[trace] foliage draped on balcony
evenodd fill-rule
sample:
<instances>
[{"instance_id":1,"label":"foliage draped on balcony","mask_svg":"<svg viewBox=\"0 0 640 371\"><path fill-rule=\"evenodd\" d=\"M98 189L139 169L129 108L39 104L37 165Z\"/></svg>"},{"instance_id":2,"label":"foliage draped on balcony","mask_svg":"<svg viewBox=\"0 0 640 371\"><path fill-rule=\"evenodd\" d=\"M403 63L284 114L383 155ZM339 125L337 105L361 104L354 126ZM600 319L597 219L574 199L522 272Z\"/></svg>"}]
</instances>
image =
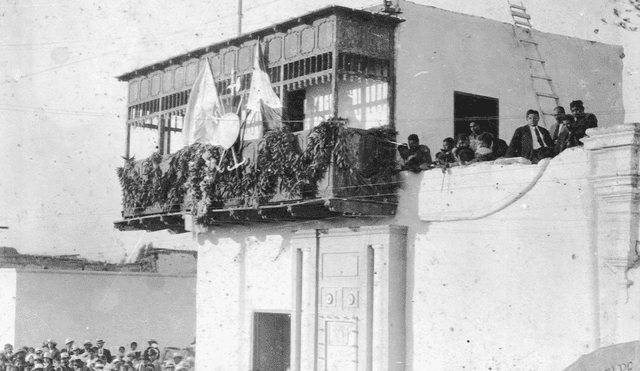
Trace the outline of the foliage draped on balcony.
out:
<instances>
[{"instance_id":1,"label":"foliage draped on balcony","mask_svg":"<svg viewBox=\"0 0 640 371\"><path fill-rule=\"evenodd\" d=\"M369 169L376 169L367 173L357 167L358 159L352 141L355 131L348 127L348 121L341 119L331 119L320 124L310 132L304 150L299 148L297 139L293 133L282 130L268 131L259 143L255 162L231 171L221 172L215 169L233 165L233 158L228 154L221 159L222 149L210 145L196 144L186 147L164 159L158 153L145 160L125 159L125 166L118 168L118 175L123 191L123 207L136 215L148 208L157 207L162 211L189 209L198 217L204 217L207 211L233 203L238 207L256 207L272 200L278 193L289 199L316 198L319 183L325 176L331 164L345 177L347 186L334 189L336 197L355 197L388 194L394 186L391 182L395 167L395 147L387 144L375 154L364 154L371 157ZM395 137L396 132L387 126L368 130L367 134L376 136L384 142Z\"/></svg>"}]
</instances>

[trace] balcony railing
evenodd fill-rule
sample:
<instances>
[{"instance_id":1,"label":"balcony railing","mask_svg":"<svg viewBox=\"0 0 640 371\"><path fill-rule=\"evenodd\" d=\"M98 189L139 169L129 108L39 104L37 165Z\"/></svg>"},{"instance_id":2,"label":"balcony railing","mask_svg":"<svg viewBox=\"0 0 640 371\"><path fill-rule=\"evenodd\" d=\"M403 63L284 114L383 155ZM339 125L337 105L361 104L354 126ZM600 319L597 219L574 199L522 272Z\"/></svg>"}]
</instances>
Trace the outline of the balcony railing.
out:
<instances>
[{"instance_id":1,"label":"balcony railing","mask_svg":"<svg viewBox=\"0 0 640 371\"><path fill-rule=\"evenodd\" d=\"M123 191L123 220L114 223L118 229L184 229L183 215L192 214L198 223L214 225L225 222L258 222L324 218L339 215L394 215L396 206L395 146L388 141L396 135L389 127L366 130L350 128L345 120L328 120L310 131L295 133L280 131L267 132L262 140L245 142L242 148L236 148L236 153L249 161L246 165L230 170L235 162L230 150L223 156L222 149L207 145L195 144L167 156L156 155L143 160L128 159L118 173Z\"/></svg>"}]
</instances>

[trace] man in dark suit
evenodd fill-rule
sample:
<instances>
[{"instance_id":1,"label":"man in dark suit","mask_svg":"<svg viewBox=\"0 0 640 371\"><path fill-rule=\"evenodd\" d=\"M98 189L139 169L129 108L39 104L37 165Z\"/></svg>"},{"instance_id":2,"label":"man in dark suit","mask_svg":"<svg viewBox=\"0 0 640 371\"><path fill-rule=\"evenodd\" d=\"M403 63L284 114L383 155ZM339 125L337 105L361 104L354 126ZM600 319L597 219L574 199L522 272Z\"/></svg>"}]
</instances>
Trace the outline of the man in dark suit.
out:
<instances>
[{"instance_id":1,"label":"man in dark suit","mask_svg":"<svg viewBox=\"0 0 640 371\"><path fill-rule=\"evenodd\" d=\"M104 348L104 340L100 339L96 340L96 345L98 349L96 353L98 357L107 363L111 363L112 361L112 356L109 350Z\"/></svg>"},{"instance_id":2,"label":"man in dark suit","mask_svg":"<svg viewBox=\"0 0 640 371\"><path fill-rule=\"evenodd\" d=\"M555 144L557 140L561 133L567 129L564 123L564 118L566 114L564 107L558 106L554 108L553 112L556 122L550 126L549 131Z\"/></svg>"},{"instance_id":3,"label":"man in dark suit","mask_svg":"<svg viewBox=\"0 0 640 371\"><path fill-rule=\"evenodd\" d=\"M530 109L526 114L527 125L517 128L513 136L505 157L522 157L527 159L534 163L538 163L541 159L553 157L554 151L553 141L549 132L544 128L538 126L540 116L538 111Z\"/></svg>"}]
</instances>

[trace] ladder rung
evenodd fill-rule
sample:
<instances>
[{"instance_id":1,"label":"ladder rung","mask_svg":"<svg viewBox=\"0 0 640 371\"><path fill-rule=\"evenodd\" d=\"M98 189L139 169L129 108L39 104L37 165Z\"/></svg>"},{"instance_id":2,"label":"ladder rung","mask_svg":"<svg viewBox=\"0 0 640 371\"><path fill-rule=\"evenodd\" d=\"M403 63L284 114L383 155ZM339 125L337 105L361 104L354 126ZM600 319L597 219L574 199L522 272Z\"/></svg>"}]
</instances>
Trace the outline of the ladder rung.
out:
<instances>
[{"instance_id":1,"label":"ladder rung","mask_svg":"<svg viewBox=\"0 0 640 371\"><path fill-rule=\"evenodd\" d=\"M531 77L533 78L545 80L550 81L552 81L552 79L544 76L536 75L532 74Z\"/></svg>"},{"instance_id":2,"label":"ladder rung","mask_svg":"<svg viewBox=\"0 0 640 371\"><path fill-rule=\"evenodd\" d=\"M531 16L523 12L516 11L512 10L512 12L511 10L512 16L521 18L529 20L530 18L531 20Z\"/></svg>"},{"instance_id":3,"label":"ladder rung","mask_svg":"<svg viewBox=\"0 0 640 371\"><path fill-rule=\"evenodd\" d=\"M538 43L532 40L520 39L519 40L520 42L531 43L529 44L539 45Z\"/></svg>"},{"instance_id":4,"label":"ladder rung","mask_svg":"<svg viewBox=\"0 0 640 371\"><path fill-rule=\"evenodd\" d=\"M528 57L525 57L525 59L538 62L541 63L543 63L544 65L545 61L540 59Z\"/></svg>"},{"instance_id":5,"label":"ladder rung","mask_svg":"<svg viewBox=\"0 0 640 371\"><path fill-rule=\"evenodd\" d=\"M540 96L555 99L559 99L559 97L553 94L542 93L536 92L535 94L538 96Z\"/></svg>"},{"instance_id":6,"label":"ladder rung","mask_svg":"<svg viewBox=\"0 0 640 371\"><path fill-rule=\"evenodd\" d=\"M529 21L525 22L517 20L514 20L515 24L518 25L524 26L530 28L534 27L528 22Z\"/></svg>"},{"instance_id":7,"label":"ladder rung","mask_svg":"<svg viewBox=\"0 0 640 371\"><path fill-rule=\"evenodd\" d=\"M510 7L513 8L523 11L523 12L526 11L526 8L523 6L518 5L514 4L510 4Z\"/></svg>"}]
</instances>

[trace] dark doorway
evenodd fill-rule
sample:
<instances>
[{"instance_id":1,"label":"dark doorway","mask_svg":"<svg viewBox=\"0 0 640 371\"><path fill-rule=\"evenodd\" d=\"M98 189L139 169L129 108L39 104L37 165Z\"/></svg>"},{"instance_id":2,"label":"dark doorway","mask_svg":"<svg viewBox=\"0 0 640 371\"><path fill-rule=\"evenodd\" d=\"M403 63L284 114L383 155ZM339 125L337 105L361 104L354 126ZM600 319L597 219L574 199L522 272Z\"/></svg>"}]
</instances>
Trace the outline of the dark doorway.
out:
<instances>
[{"instance_id":1,"label":"dark doorway","mask_svg":"<svg viewBox=\"0 0 640 371\"><path fill-rule=\"evenodd\" d=\"M261 313L255 312L254 317L253 360L253 371L286 371L290 366L291 338L291 318L290 314L275 313Z\"/></svg>"},{"instance_id":2,"label":"dark doorway","mask_svg":"<svg viewBox=\"0 0 640 371\"><path fill-rule=\"evenodd\" d=\"M306 89L301 89L299 90L289 91L286 93L284 105L284 115L285 125L293 132L302 131L305 117L305 109Z\"/></svg>"},{"instance_id":3,"label":"dark doorway","mask_svg":"<svg viewBox=\"0 0 640 371\"><path fill-rule=\"evenodd\" d=\"M478 123L482 126L483 131L491 133L495 138L499 138L499 108L498 99L489 97L460 92L454 92L454 134L456 139L461 134L472 134L469 125L472 121Z\"/></svg>"}]
</instances>

